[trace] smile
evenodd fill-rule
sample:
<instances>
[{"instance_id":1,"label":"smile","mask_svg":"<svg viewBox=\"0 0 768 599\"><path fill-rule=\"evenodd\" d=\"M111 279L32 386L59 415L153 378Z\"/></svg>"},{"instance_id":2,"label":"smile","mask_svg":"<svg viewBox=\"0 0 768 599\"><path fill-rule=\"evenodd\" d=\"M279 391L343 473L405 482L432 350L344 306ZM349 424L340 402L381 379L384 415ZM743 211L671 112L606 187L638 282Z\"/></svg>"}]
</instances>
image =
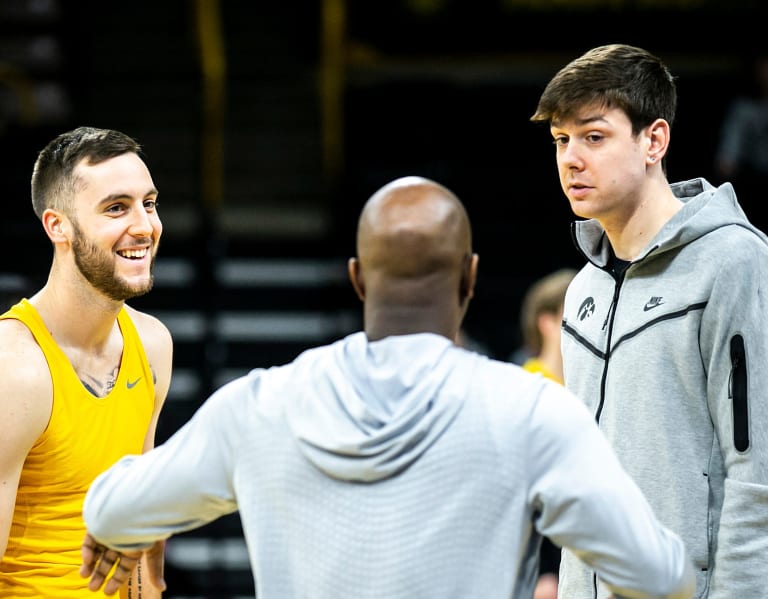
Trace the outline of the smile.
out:
<instances>
[{"instance_id":1,"label":"smile","mask_svg":"<svg viewBox=\"0 0 768 599\"><path fill-rule=\"evenodd\" d=\"M137 250L118 250L117 253L121 256L125 258L132 259L141 259L145 257L148 252L148 248Z\"/></svg>"}]
</instances>

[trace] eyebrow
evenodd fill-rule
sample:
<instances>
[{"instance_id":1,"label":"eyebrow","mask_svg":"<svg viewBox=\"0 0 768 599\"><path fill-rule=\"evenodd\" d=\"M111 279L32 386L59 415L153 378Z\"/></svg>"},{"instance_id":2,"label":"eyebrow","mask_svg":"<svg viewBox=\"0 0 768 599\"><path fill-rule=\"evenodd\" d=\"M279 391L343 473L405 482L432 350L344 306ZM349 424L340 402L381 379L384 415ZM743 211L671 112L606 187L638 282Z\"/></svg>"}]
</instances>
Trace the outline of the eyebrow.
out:
<instances>
[{"instance_id":1,"label":"eyebrow","mask_svg":"<svg viewBox=\"0 0 768 599\"><path fill-rule=\"evenodd\" d=\"M574 125L579 127L596 122L601 122L607 124L611 124L604 117L604 113L597 113L599 114L594 114L583 117L572 117L574 118L564 119L568 121L573 121ZM553 128L558 128L563 126L563 120L552 121L551 124Z\"/></svg>"},{"instance_id":2,"label":"eyebrow","mask_svg":"<svg viewBox=\"0 0 768 599\"><path fill-rule=\"evenodd\" d=\"M99 201L99 205L107 204L115 201L127 199L131 199L134 197L127 193L115 193L107 196L103 198ZM148 190L143 196L145 198L149 196L158 195L159 193L157 189L153 187Z\"/></svg>"}]
</instances>

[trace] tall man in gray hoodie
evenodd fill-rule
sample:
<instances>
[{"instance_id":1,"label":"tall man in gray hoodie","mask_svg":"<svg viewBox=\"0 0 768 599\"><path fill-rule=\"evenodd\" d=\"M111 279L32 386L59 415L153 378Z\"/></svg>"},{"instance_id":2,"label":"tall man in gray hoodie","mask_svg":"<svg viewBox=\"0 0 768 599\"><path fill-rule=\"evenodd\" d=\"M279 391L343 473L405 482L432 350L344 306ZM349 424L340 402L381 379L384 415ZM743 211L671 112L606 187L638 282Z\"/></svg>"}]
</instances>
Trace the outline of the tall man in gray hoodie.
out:
<instances>
[{"instance_id":1,"label":"tall man in gray hoodie","mask_svg":"<svg viewBox=\"0 0 768 599\"><path fill-rule=\"evenodd\" d=\"M659 59L641 48L618 44L595 48L562 68L546 86L532 120L548 123L556 146L556 159L561 185L574 213L584 219L573 224L573 238L587 262L566 291L562 343L565 383L586 404L626 468L648 498L662 522L681 535L693 557L697 580L696 598L755 599L768 596L768 386L765 375L768 364L768 239L748 221L728 183L716 188L702 178L669 185L664 165L677 103L674 77ZM610 592L594 580L598 573L567 550L561 562L560 595L572 599L603 598Z\"/></svg>"},{"instance_id":2,"label":"tall man in gray hoodie","mask_svg":"<svg viewBox=\"0 0 768 599\"><path fill-rule=\"evenodd\" d=\"M115 549L129 552L239 509L259 598L392 599L466 597L530 599L536 582L542 534L575 551L618 597L689 598L695 579L681 540L657 521L643 495L625 473L585 407L562 386L508 363L494 361L454 344L474 289L478 258L472 251L470 223L462 203L445 187L420 177L405 177L382 187L364 206L358 226L358 256L348 261L351 283L364 305L364 330L324 347L307 350L289 365L256 370L218 390L186 425L153 453L122 459L93 485L85 501L84 517L91 534L84 543L85 574L97 588L111 567Z\"/></svg>"}]
</instances>

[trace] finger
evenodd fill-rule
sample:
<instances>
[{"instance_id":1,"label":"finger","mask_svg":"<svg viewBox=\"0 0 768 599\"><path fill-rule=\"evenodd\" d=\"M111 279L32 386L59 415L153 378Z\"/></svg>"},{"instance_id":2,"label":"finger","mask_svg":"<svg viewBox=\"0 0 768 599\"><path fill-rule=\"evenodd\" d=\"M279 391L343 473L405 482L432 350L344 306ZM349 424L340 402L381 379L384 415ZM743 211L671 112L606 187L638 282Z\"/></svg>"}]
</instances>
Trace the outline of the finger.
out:
<instances>
[{"instance_id":1,"label":"finger","mask_svg":"<svg viewBox=\"0 0 768 599\"><path fill-rule=\"evenodd\" d=\"M90 534L86 534L81 547L81 551L82 563L80 571L80 575L87 578L91 575L96 564L101 555L103 549Z\"/></svg>"},{"instance_id":2,"label":"finger","mask_svg":"<svg viewBox=\"0 0 768 599\"><path fill-rule=\"evenodd\" d=\"M125 583L130 577L138 562L138 557L129 557L122 555L120 556L116 567L110 579L109 579L104 587L104 593L109 596L117 592Z\"/></svg>"},{"instance_id":3,"label":"finger","mask_svg":"<svg viewBox=\"0 0 768 599\"><path fill-rule=\"evenodd\" d=\"M117 563L120 558L120 554L113 550L105 548L104 549L95 565L88 587L90 590L95 591L101 588L114 565Z\"/></svg>"},{"instance_id":4,"label":"finger","mask_svg":"<svg viewBox=\"0 0 768 599\"><path fill-rule=\"evenodd\" d=\"M88 588L92 591L98 591L104 583L104 575L99 572L98 570L94 570L91 575L91 579L88 581ZM80 569L80 575L83 576L83 571Z\"/></svg>"}]
</instances>

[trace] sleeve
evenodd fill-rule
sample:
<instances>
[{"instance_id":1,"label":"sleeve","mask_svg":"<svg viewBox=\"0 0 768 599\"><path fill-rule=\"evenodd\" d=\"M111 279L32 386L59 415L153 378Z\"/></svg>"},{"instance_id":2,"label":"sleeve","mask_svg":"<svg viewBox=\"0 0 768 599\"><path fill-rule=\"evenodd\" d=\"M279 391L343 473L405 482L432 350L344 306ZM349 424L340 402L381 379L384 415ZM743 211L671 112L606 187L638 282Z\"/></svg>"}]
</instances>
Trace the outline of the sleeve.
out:
<instances>
[{"instance_id":1,"label":"sleeve","mask_svg":"<svg viewBox=\"0 0 768 599\"><path fill-rule=\"evenodd\" d=\"M529 499L539 515L535 523L537 530L556 544L567 549L594 571L616 597L645 597L680 599L692 597L695 587L693 568L682 540L658 521L638 487L624 470L588 410L568 391L552 382L543 391L531 415Z\"/></svg>"},{"instance_id":2,"label":"sleeve","mask_svg":"<svg viewBox=\"0 0 768 599\"><path fill-rule=\"evenodd\" d=\"M163 444L144 454L126 456L96 478L86 495L83 508L83 517L89 533L102 544L117 550L141 549L177 533L193 529L237 510L233 479L236 453L245 416L243 411L257 381L251 377L243 377L224 386L207 400L187 423Z\"/></svg>"},{"instance_id":3,"label":"sleeve","mask_svg":"<svg viewBox=\"0 0 768 599\"><path fill-rule=\"evenodd\" d=\"M724 469L722 484L711 484L722 502L716 534L716 547L711 581L712 597L746 597L763 595L768 568L768 473L768 386L764 375L768 361L768 328L765 323L768 312L768 249L760 241L735 248L724 247L722 251L729 261L719 269L702 321L701 341L702 355L707 373L707 393L710 413L722 454Z\"/></svg>"}]
</instances>

